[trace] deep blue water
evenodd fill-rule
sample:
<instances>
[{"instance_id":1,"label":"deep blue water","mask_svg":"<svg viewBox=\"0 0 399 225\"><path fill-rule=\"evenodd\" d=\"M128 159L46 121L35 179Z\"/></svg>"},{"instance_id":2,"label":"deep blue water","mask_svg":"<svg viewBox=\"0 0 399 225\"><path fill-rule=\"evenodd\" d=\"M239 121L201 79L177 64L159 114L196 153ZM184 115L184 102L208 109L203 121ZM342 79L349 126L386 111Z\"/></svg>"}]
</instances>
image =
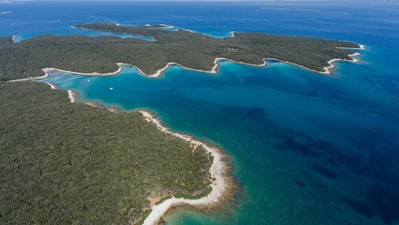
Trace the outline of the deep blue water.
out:
<instances>
[{"instance_id":1,"label":"deep blue water","mask_svg":"<svg viewBox=\"0 0 399 225\"><path fill-rule=\"evenodd\" d=\"M300 2L278 3L274 2L254 3L61 3L48 3L0 4L0 11L11 11L11 14L0 14L0 36L19 35L26 38L48 33L63 35L76 32L83 35L99 35L69 28L73 23L112 22L133 25L162 23L193 30L215 36L227 36L230 31L253 31L279 34L300 35L352 41L366 45L368 49L362 52L361 63L338 62L334 77L319 75L290 65L273 62L262 68L239 65L226 61L221 64L220 74L216 75L187 71L174 65L161 79L149 79L138 74L136 70L126 67L118 77L89 77L65 75L52 76L46 80L64 89L79 90L81 101L98 101L107 106L117 106L127 111L139 108L149 109L156 112L167 125L178 131L191 133L221 146L232 156L234 176L243 187L241 194L236 198L236 205L227 211L204 214L188 211L180 211L167 217L168 224L373 224L399 224L399 74L397 53L399 49L399 3L371 1L362 4L335 2L312 3Z\"/></svg>"}]
</instances>

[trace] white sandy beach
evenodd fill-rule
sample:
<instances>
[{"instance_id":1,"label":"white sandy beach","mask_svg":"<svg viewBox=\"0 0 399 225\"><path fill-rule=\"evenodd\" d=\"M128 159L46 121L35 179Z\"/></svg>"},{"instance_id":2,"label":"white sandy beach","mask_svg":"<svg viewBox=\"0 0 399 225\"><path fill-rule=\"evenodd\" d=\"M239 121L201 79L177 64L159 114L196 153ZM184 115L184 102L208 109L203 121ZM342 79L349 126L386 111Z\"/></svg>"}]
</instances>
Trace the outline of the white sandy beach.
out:
<instances>
[{"instance_id":1,"label":"white sandy beach","mask_svg":"<svg viewBox=\"0 0 399 225\"><path fill-rule=\"evenodd\" d=\"M74 91L70 90L66 91L68 92L68 97L71 103L75 103L77 101L76 97L76 93Z\"/></svg>"},{"instance_id":2,"label":"white sandy beach","mask_svg":"<svg viewBox=\"0 0 399 225\"><path fill-rule=\"evenodd\" d=\"M37 77L22 78L22 79L9 80L8 82L23 82L27 81L38 80L43 79L48 77L48 73L43 69L43 70L45 73L45 75Z\"/></svg>"},{"instance_id":3,"label":"white sandy beach","mask_svg":"<svg viewBox=\"0 0 399 225\"><path fill-rule=\"evenodd\" d=\"M173 197L159 204L152 207L152 211L144 221L143 225L156 225L163 215L170 209L177 206L187 205L196 206L209 206L213 204L217 204L222 198L227 191L228 187L227 186L228 183L226 174L227 168L222 155L221 150L216 147L203 142L197 140L191 136L170 131L167 127L163 126L160 120L159 120L151 113L147 111L139 111L144 117L147 121L155 124L160 131L167 133L184 140L194 146L201 146L205 148L213 157L213 162L210 169L211 176L215 178L211 186L212 190L210 194L202 198L198 199L191 199L177 198Z\"/></svg>"},{"instance_id":4,"label":"white sandy beach","mask_svg":"<svg viewBox=\"0 0 399 225\"><path fill-rule=\"evenodd\" d=\"M9 80L8 82L20 82L36 80L44 79L48 77L51 72L57 71L61 72L74 74L78 75L93 76L109 76L116 75L121 72L122 66L126 64L121 63L117 63L117 64L119 67L116 71L109 73L105 73L103 74L95 72L89 73L84 73L71 71L53 68L43 68L42 70L45 74L45 75L37 77L22 78L22 79Z\"/></svg>"},{"instance_id":5,"label":"white sandy beach","mask_svg":"<svg viewBox=\"0 0 399 225\"><path fill-rule=\"evenodd\" d=\"M54 90L55 88L56 90L56 86L50 83L46 82L46 85L47 83L50 87L50 88Z\"/></svg>"},{"instance_id":6,"label":"white sandy beach","mask_svg":"<svg viewBox=\"0 0 399 225\"><path fill-rule=\"evenodd\" d=\"M118 67L119 67L116 71L108 73L100 73L96 72L88 73L77 72L66 70L59 69L53 68L45 68L41 69L48 75L48 74L53 71L57 71L67 73L71 73L76 75L93 76L109 76L116 75L121 72L123 64L124 65L126 64L121 63L117 63Z\"/></svg>"}]
</instances>

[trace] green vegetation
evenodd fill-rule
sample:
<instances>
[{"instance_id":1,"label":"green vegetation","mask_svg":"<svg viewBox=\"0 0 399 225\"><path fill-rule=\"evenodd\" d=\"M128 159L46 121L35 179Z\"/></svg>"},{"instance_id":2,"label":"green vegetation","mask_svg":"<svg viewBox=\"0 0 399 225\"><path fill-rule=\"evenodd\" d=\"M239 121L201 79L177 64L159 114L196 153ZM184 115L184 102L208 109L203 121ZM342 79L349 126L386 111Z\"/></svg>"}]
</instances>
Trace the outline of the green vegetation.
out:
<instances>
[{"instance_id":1,"label":"green vegetation","mask_svg":"<svg viewBox=\"0 0 399 225\"><path fill-rule=\"evenodd\" d=\"M146 122L139 113L113 113L105 109L91 107L84 104L69 103L65 91L51 90L46 84L29 82L0 82L0 224L127 224L132 221L138 221L144 216L149 207L148 196L157 197L174 195L195 196L209 192L211 159L204 149L199 148L193 151L187 143L173 136L160 132L153 124Z\"/></svg>"},{"instance_id":2,"label":"green vegetation","mask_svg":"<svg viewBox=\"0 0 399 225\"><path fill-rule=\"evenodd\" d=\"M147 217L150 215L151 211L150 209L149 209L145 211L141 219L137 224L138 225L142 225Z\"/></svg>"},{"instance_id":3,"label":"green vegetation","mask_svg":"<svg viewBox=\"0 0 399 225\"><path fill-rule=\"evenodd\" d=\"M180 194L180 193L175 195L176 198L180 198L193 199L200 199L204 197L205 197L212 192L212 188L210 187L208 187L205 191L199 194L194 196L185 194Z\"/></svg>"},{"instance_id":4,"label":"green vegetation","mask_svg":"<svg viewBox=\"0 0 399 225\"><path fill-rule=\"evenodd\" d=\"M140 221L149 213L149 203L145 198L169 196L199 198L208 194L211 190L209 186L211 182L209 171L213 158L202 148L191 149L189 144L171 135L160 132L154 125L147 122L137 113L112 113L105 109L91 107L83 104L70 104L64 91L52 90L44 84L31 82L23 83L0 82L0 224L125 224ZM41 69L49 67L82 72L113 72L118 68L116 62L133 64L149 75L171 62L195 69L211 70L215 57L222 57L243 62L261 64L264 58L275 58L299 64L312 69L321 70L331 58L347 59L351 50L339 49L335 47L358 47L358 44L310 38L270 35L255 33L238 33L232 38L219 39L183 30L168 31L161 25L151 26L125 27L112 24L75 25L82 28L151 36L155 38L155 43L134 38L67 36L46 35L16 43L9 37L0 38L0 81L44 75Z\"/></svg>"},{"instance_id":5,"label":"green vegetation","mask_svg":"<svg viewBox=\"0 0 399 225\"><path fill-rule=\"evenodd\" d=\"M311 69L319 70L328 65L328 61L333 58L349 59L348 54L352 53L351 50L335 48L339 47L360 47L356 44L345 42L302 37L270 35L257 33L236 33L234 38L214 38L204 35L183 30L171 31L160 28L163 26L118 26L114 24L91 24L87 25L74 25L81 28L149 36L155 37L156 41L150 42L135 38L122 39L117 37L105 37L61 36L47 35L26 40L19 43L13 43L11 38L0 38L0 79L5 80L39 76L43 75L41 69L46 67L83 72L98 72L103 73L112 72L118 69L116 63L120 62L135 65L147 74L151 74L162 68L169 62L175 62L190 68L206 70L211 70L215 57L222 57L238 61L257 64L263 63L263 58L275 58L304 66Z\"/></svg>"}]
</instances>

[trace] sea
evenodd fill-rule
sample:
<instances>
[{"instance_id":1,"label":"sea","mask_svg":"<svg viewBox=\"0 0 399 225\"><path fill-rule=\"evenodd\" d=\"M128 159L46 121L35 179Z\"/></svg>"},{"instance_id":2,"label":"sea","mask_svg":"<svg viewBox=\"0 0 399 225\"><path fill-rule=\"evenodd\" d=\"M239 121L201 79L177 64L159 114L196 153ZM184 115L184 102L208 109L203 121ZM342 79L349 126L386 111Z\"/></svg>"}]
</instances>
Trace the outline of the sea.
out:
<instances>
[{"instance_id":1,"label":"sea","mask_svg":"<svg viewBox=\"0 0 399 225\"><path fill-rule=\"evenodd\" d=\"M217 38L230 36L231 31L250 32L313 37L356 42L366 46L367 50L359 50L359 63L336 61L332 76L323 75L276 61L268 61L265 67L257 67L237 64L229 61L221 61L218 74L196 72L172 65L161 78L148 78L140 75L135 68L125 66L119 75L110 77L82 76L65 73L57 73L42 81L51 83L62 89L77 91L80 102L95 101L106 107L117 107L126 112L138 109L151 110L172 130L191 134L221 147L231 158L232 175L240 186L240 191L224 209L205 213L184 209L173 212L165 217L168 225L226 224L303 225L392 225L399 224L399 68L399 2L374 0L366 1L332 1L199 2L104 2L12 1L8 3L0 3L0 11L9 12L0 14L0 36L16 36L16 42L44 34L97 36L102 35L116 35L122 38L133 38L128 35L89 31L73 28L73 24L109 22L125 25L165 24L206 34ZM151 41L151 37L138 37Z\"/></svg>"}]
</instances>

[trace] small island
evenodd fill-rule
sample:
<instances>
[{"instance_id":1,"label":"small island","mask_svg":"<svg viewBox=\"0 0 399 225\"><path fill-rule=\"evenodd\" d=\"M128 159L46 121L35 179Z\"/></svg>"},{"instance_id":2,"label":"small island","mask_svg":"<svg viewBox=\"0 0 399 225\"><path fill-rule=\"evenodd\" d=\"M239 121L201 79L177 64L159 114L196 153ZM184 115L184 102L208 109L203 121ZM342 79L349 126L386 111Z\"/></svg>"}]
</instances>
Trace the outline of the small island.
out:
<instances>
[{"instance_id":1,"label":"small island","mask_svg":"<svg viewBox=\"0 0 399 225\"><path fill-rule=\"evenodd\" d=\"M0 79L5 80L19 79L29 77L38 77L44 74L42 68L56 68L62 70L97 74L102 73L114 74L119 68L120 63L136 66L144 74L150 76L160 76L167 67L172 64L178 64L187 68L215 73L218 60L225 59L253 65L265 65L265 59L274 59L294 64L317 72L329 74L334 60L353 60L354 49L362 48L359 44L347 42L304 37L271 35L259 33L247 33L233 32L232 37L224 38L215 38L202 34L180 29L176 31L165 29L165 25L123 26L116 24L88 24L84 25L73 25L77 28L154 37L156 41L151 42L136 38L129 38L123 39L118 37L104 36L99 37L46 35L26 40L19 43L14 43L11 37L0 38Z\"/></svg>"}]
</instances>

